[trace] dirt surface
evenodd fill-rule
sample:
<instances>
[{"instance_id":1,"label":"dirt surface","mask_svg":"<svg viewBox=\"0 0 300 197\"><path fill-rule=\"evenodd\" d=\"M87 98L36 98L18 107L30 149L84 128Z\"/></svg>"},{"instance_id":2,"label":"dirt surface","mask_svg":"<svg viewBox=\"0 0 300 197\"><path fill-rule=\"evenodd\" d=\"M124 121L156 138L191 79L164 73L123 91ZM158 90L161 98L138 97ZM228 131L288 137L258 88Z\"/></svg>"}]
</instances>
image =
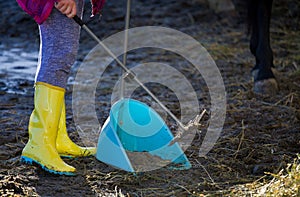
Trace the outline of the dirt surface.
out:
<instances>
[{"instance_id":1,"label":"dirt surface","mask_svg":"<svg viewBox=\"0 0 300 197\"><path fill-rule=\"evenodd\" d=\"M130 27L153 25L170 27L188 34L200 42L212 56L220 70L225 84L227 96L227 112L225 124L220 137L212 150L204 157L198 157L199 148L207 129L209 117L207 114L202 121L201 133L197 134L191 146L185 151L193 167L186 171L172 171L166 168L142 173L136 175L119 170L100 162L93 157L74 159L66 159L66 162L76 167L79 174L74 177L56 176L43 171L39 167L26 165L20 162L21 152L28 139L27 127L30 114L33 108L33 80L34 72L27 74L22 64L11 70L0 71L0 133L0 196L18 195L25 196L120 196L198 196L204 194L228 195L234 186L254 181L264 176L264 172L275 173L293 161L300 149L300 54L300 3L296 0L283 0L275 1L271 28L272 47L275 55L274 61L278 74L280 91L276 96L257 95L252 92L253 85L250 73L255 60L248 50L248 38L244 20L245 10L241 4L235 4L240 12L215 14L204 0L183 1L169 0L160 1L151 0L147 1L133 1ZM2 27L0 31L1 58L11 53L17 55L31 53L37 54L39 41L37 26L31 18L21 11L14 1L1 1L0 23ZM151 49L131 52L128 56L128 65L143 61L169 61L189 79L197 93L199 103L209 111L210 101L206 86L199 73L194 73L191 66L182 57L163 51L156 52ZM99 37L105 38L123 29L124 25L125 1L107 1L100 23L95 19L88 24ZM99 121L102 125L109 114L111 90L118 77L119 70L113 66L105 73L112 78L97 88L96 98ZM151 83L148 88L156 92L159 99L177 115L180 116L179 103L172 91ZM81 144L72 116L71 100L72 96L72 84L70 83L66 93L68 130L72 139ZM82 31L78 62L82 61L85 56L96 44L86 33ZM133 97L145 102L149 97L143 90L137 89ZM87 2L84 19L88 19L90 8ZM13 56L4 61L13 64L15 60ZM167 123L172 129L175 125L171 120ZM75 65L70 77L74 76L77 68ZM36 56L28 58L35 63Z\"/></svg>"}]
</instances>

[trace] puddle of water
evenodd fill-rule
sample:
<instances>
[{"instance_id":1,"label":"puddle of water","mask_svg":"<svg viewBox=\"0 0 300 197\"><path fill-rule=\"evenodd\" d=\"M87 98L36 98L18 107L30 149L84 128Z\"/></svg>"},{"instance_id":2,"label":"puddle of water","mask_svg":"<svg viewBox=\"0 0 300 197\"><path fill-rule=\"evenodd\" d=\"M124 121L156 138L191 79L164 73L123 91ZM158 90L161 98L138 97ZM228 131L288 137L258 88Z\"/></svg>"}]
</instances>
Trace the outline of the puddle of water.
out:
<instances>
[{"instance_id":1,"label":"puddle of water","mask_svg":"<svg viewBox=\"0 0 300 197\"><path fill-rule=\"evenodd\" d=\"M34 50L29 52L28 51L24 51L22 46L17 46L9 47L0 44L0 95L4 93L27 94L27 89L33 87L34 80L38 62L38 50ZM71 75L68 84L72 84L74 77L72 79ZM76 64L80 63L76 62Z\"/></svg>"},{"instance_id":2,"label":"puddle of water","mask_svg":"<svg viewBox=\"0 0 300 197\"><path fill-rule=\"evenodd\" d=\"M6 76L7 78L12 79L25 79L33 81L34 79L35 74L37 65L38 57L38 53L37 51L29 52L25 52L20 48L11 48L9 49L2 45L0 45L0 75Z\"/></svg>"},{"instance_id":3,"label":"puddle of water","mask_svg":"<svg viewBox=\"0 0 300 197\"><path fill-rule=\"evenodd\" d=\"M27 94L29 88L32 88L36 70L38 59L38 51L32 51L30 52L24 51L22 47L8 47L4 45L0 45L0 94L6 93L23 94Z\"/></svg>"}]
</instances>

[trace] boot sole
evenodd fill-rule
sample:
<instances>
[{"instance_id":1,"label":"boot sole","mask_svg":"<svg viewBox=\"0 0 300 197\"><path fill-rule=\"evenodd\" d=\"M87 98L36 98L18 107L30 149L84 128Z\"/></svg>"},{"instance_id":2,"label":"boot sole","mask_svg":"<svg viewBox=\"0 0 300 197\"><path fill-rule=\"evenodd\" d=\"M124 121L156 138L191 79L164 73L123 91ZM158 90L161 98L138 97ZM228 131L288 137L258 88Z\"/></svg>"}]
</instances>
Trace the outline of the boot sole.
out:
<instances>
[{"instance_id":1,"label":"boot sole","mask_svg":"<svg viewBox=\"0 0 300 197\"><path fill-rule=\"evenodd\" d=\"M74 159L85 157L91 157L96 155L78 155L74 156L76 155L71 155L59 154L61 158Z\"/></svg>"},{"instance_id":2,"label":"boot sole","mask_svg":"<svg viewBox=\"0 0 300 197\"><path fill-rule=\"evenodd\" d=\"M33 159L29 158L25 156L21 156L21 162L32 165L35 164L37 164L39 166L44 170L50 173L60 175L73 176L77 175L75 173L71 172L60 172L53 170L49 169L42 164Z\"/></svg>"}]
</instances>

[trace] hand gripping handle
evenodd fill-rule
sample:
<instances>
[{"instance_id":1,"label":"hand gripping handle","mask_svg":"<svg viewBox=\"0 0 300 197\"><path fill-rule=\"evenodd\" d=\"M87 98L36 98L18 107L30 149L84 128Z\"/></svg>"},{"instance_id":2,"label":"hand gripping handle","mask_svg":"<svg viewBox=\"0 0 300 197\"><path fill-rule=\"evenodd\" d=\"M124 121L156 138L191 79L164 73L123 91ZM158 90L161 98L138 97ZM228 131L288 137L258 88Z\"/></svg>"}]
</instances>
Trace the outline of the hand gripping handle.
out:
<instances>
[{"instance_id":1,"label":"hand gripping handle","mask_svg":"<svg viewBox=\"0 0 300 197\"><path fill-rule=\"evenodd\" d=\"M84 25L85 25L81 18L76 15L73 17L73 19L76 23L82 27Z\"/></svg>"}]
</instances>

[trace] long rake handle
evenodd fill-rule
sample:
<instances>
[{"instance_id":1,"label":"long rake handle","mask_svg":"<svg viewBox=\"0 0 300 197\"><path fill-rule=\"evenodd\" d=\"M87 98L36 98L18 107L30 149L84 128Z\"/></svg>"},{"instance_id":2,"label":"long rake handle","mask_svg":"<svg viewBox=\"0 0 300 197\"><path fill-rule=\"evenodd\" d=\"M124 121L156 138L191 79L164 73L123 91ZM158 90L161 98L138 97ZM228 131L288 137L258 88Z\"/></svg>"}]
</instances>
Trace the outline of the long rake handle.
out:
<instances>
[{"instance_id":1,"label":"long rake handle","mask_svg":"<svg viewBox=\"0 0 300 197\"><path fill-rule=\"evenodd\" d=\"M89 29L79 17L75 15L73 18L75 22L83 28L94 40L98 42L113 59L115 59L118 64L129 76L133 76L133 79L157 102L160 106L161 107L171 116L173 120L175 120L179 127L185 131L188 129L178 120L178 119L165 105L161 103L159 99L140 81L133 72L126 67L117 57L99 38Z\"/></svg>"},{"instance_id":2,"label":"long rake handle","mask_svg":"<svg viewBox=\"0 0 300 197\"><path fill-rule=\"evenodd\" d=\"M125 21L124 42L123 60L123 65L126 66L127 59L128 41L128 32L130 20L131 1L132 0L127 0L126 13ZM120 97L121 99L124 98L125 81L124 79L126 78L122 77L121 77L120 84ZM124 71L124 70L122 70L122 75L123 77Z\"/></svg>"}]
</instances>

